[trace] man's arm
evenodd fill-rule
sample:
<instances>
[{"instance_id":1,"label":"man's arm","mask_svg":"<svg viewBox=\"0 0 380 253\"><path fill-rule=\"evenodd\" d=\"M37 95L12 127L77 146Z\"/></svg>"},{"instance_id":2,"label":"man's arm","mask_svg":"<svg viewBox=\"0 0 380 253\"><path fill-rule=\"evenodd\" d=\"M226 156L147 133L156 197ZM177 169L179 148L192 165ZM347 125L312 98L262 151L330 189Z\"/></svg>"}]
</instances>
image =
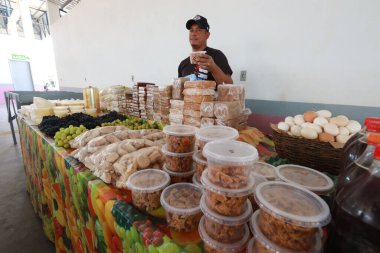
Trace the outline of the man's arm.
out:
<instances>
[{"instance_id":1,"label":"man's arm","mask_svg":"<svg viewBox=\"0 0 380 253\"><path fill-rule=\"evenodd\" d=\"M206 70L210 72L213 76L217 84L221 84L223 83L230 84L234 83L231 77L231 74L226 73L217 65L212 57L206 54L205 54L198 56L198 60L197 63L199 64L201 68Z\"/></svg>"}]
</instances>

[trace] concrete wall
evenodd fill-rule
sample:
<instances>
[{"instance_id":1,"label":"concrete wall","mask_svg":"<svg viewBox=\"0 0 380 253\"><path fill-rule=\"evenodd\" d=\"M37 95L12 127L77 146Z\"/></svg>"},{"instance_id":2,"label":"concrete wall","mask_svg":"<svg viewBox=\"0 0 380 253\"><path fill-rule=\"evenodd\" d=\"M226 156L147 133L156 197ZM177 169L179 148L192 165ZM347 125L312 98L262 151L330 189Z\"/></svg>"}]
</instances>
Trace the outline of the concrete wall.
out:
<instances>
[{"instance_id":1,"label":"concrete wall","mask_svg":"<svg viewBox=\"0 0 380 253\"><path fill-rule=\"evenodd\" d=\"M118 84L129 84L131 75L135 75L135 80L155 82L161 85L168 83L177 75L177 68L180 61L187 56L190 50L185 22L196 14L201 14L209 19L211 35L209 46L221 49L227 56L234 72L233 78L235 83L239 83L239 71L248 70L246 85L248 98L259 100L349 105L379 107L380 103L378 88L380 77L380 14L380 0L243 0L235 1L225 0L195 1L143 0L139 1L125 0L82 0L72 11L52 24L52 33L57 63L58 76L61 87L82 87L90 84L100 87Z\"/></svg>"}]
</instances>

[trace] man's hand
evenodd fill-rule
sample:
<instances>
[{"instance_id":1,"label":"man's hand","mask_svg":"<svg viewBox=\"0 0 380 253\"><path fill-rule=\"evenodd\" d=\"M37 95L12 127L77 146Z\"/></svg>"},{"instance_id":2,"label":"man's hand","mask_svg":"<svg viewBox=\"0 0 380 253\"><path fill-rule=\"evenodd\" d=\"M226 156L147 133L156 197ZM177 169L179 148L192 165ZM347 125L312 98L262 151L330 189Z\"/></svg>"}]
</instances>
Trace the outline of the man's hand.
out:
<instances>
[{"instance_id":1,"label":"man's hand","mask_svg":"<svg viewBox=\"0 0 380 253\"><path fill-rule=\"evenodd\" d=\"M200 68L204 69L212 73L217 67L217 66L214 61L212 57L206 54L199 54L196 59L196 63L200 66Z\"/></svg>"}]
</instances>

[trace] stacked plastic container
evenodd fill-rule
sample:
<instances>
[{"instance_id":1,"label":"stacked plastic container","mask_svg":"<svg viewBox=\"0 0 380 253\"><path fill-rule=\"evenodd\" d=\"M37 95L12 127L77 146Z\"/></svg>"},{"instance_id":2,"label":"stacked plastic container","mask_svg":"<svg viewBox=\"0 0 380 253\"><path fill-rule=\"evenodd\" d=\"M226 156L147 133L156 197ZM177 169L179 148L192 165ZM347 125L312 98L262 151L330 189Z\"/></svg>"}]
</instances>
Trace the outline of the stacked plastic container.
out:
<instances>
[{"instance_id":1,"label":"stacked plastic container","mask_svg":"<svg viewBox=\"0 0 380 253\"><path fill-rule=\"evenodd\" d=\"M165 164L163 169L170 175L172 183L188 182L192 182L192 178L196 169L193 166L193 155L195 152L195 139L196 130L193 126L175 125L173 126L167 126L162 130L166 135L166 144L161 148L165 156Z\"/></svg>"},{"instance_id":2,"label":"stacked plastic container","mask_svg":"<svg viewBox=\"0 0 380 253\"><path fill-rule=\"evenodd\" d=\"M248 197L253 193L255 182L255 178L250 175L251 169L253 164L258 158L257 150L252 146L242 142L231 140L210 141L203 147L203 155L207 160L207 169L202 173L201 180L204 187L204 194L201 199L200 206L204 214L199 225L199 233L205 245L206 252L245 252L249 238L249 231L247 223L252 215L252 207Z\"/></svg>"}]
</instances>

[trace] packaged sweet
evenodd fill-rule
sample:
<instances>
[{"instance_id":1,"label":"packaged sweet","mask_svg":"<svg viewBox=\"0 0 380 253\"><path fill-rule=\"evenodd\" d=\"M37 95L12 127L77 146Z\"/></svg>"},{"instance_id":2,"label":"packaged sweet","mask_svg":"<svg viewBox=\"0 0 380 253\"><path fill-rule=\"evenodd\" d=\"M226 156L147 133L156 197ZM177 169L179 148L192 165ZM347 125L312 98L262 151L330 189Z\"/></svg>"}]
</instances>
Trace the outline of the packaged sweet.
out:
<instances>
[{"instance_id":1,"label":"packaged sweet","mask_svg":"<svg viewBox=\"0 0 380 253\"><path fill-rule=\"evenodd\" d=\"M184 83L190 79L187 78L181 77L179 78L175 78L173 83L172 90L172 98L175 99L181 100L183 99L183 95Z\"/></svg>"},{"instance_id":2,"label":"packaged sweet","mask_svg":"<svg viewBox=\"0 0 380 253\"><path fill-rule=\"evenodd\" d=\"M215 125L215 120L214 118L210 118L202 117L201 121L201 125L200 127L202 128L211 126Z\"/></svg>"},{"instance_id":3,"label":"packaged sweet","mask_svg":"<svg viewBox=\"0 0 380 253\"><path fill-rule=\"evenodd\" d=\"M184 87L186 89L190 88L207 89L211 89L215 90L216 84L216 82L214 81L210 81L202 80L200 81L189 81L185 82Z\"/></svg>"},{"instance_id":4,"label":"packaged sweet","mask_svg":"<svg viewBox=\"0 0 380 253\"><path fill-rule=\"evenodd\" d=\"M184 108L184 101L182 100L177 100L171 99L170 102L170 106L172 109L176 109L183 110Z\"/></svg>"},{"instance_id":5,"label":"packaged sweet","mask_svg":"<svg viewBox=\"0 0 380 253\"><path fill-rule=\"evenodd\" d=\"M206 170L207 166L207 161L203 156L201 151L197 151L193 154L193 158L194 166L195 168L197 173L197 177L198 181L201 181L201 177L204 171Z\"/></svg>"},{"instance_id":6,"label":"packaged sweet","mask_svg":"<svg viewBox=\"0 0 380 253\"><path fill-rule=\"evenodd\" d=\"M170 152L177 153L186 153L194 151L195 145L195 128L190 126L166 126L163 130L163 131L166 135L167 150Z\"/></svg>"},{"instance_id":7,"label":"packaged sweet","mask_svg":"<svg viewBox=\"0 0 380 253\"><path fill-rule=\"evenodd\" d=\"M242 85L224 84L222 85L218 85L218 101L228 101L230 102L235 101L239 101L244 109L245 105L245 87Z\"/></svg>"},{"instance_id":8,"label":"packaged sweet","mask_svg":"<svg viewBox=\"0 0 380 253\"><path fill-rule=\"evenodd\" d=\"M163 170L163 171L167 172L169 175L171 179L171 184L182 183L188 183L192 182L192 179L194 175L195 171L195 169L192 170L187 172L175 172L168 169L164 163Z\"/></svg>"},{"instance_id":9,"label":"packaged sweet","mask_svg":"<svg viewBox=\"0 0 380 253\"><path fill-rule=\"evenodd\" d=\"M208 142L218 140L236 140L239 136L239 132L235 129L230 127L220 126L211 126L207 127L204 127L197 131L196 135L199 145L201 152L203 148ZM204 119L203 117L202 120Z\"/></svg>"},{"instance_id":10,"label":"packaged sweet","mask_svg":"<svg viewBox=\"0 0 380 253\"><path fill-rule=\"evenodd\" d=\"M206 117L213 118L214 116L214 102L202 102L200 107L201 115L202 117Z\"/></svg>"},{"instance_id":11,"label":"packaged sweet","mask_svg":"<svg viewBox=\"0 0 380 253\"><path fill-rule=\"evenodd\" d=\"M224 120L228 120L236 118L242 115L243 109L240 102L239 101L236 101L232 102L215 102L214 107L214 114L217 119Z\"/></svg>"},{"instance_id":12,"label":"packaged sweet","mask_svg":"<svg viewBox=\"0 0 380 253\"><path fill-rule=\"evenodd\" d=\"M191 126L199 128L201 124L201 118L199 117L194 117L184 116L183 123L185 125Z\"/></svg>"},{"instance_id":13,"label":"packaged sweet","mask_svg":"<svg viewBox=\"0 0 380 253\"><path fill-rule=\"evenodd\" d=\"M215 90L213 89L204 89L190 88L186 88L185 90L184 88L183 94L184 96L188 96L203 95L203 96L210 95L214 96L215 92Z\"/></svg>"},{"instance_id":14,"label":"packaged sweet","mask_svg":"<svg viewBox=\"0 0 380 253\"><path fill-rule=\"evenodd\" d=\"M185 109L184 111L183 109L183 115L186 116L197 118L200 118L201 116L201 112L199 111L189 109Z\"/></svg>"},{"instance_id":15,"label":"packaged sweet","mask_svg":"<svg viewBox=\"0 0 380 253\"><path fill-rule=\"evenodd\" d=\"M188 102L184 102L184 110L191 110L200 111L201 107L201 103L194 103Z\"/></svg>"},{"instance_id":16,"label":"packaged sweet","mask_svg":"<svg viewBox=\"0 0 380 253\"><path fill-rule=\"evenodd\" d=\"M192 96L184 96L184 101L186 105L186 102L193 103L197 103L199 104L203 102L210 102L214 100L214 96L212 95L205 96L201 95L196 95Z\"/></svg>"},{"instance_id":17,"label":"packaged sweet","mask_svg":"<svg viewBox=\"0 0 380 253\"><path fill-rule=\"evenodd\" d=\"M192 157L194 153L194 151L187 153L177 153L169 152L166 147L166 145L162 146L162 151L165 155L165 160L166 168L167 168L172 171L177 172L188 172L193 170L193 159Z\"/></svg>"}]
</instances>

